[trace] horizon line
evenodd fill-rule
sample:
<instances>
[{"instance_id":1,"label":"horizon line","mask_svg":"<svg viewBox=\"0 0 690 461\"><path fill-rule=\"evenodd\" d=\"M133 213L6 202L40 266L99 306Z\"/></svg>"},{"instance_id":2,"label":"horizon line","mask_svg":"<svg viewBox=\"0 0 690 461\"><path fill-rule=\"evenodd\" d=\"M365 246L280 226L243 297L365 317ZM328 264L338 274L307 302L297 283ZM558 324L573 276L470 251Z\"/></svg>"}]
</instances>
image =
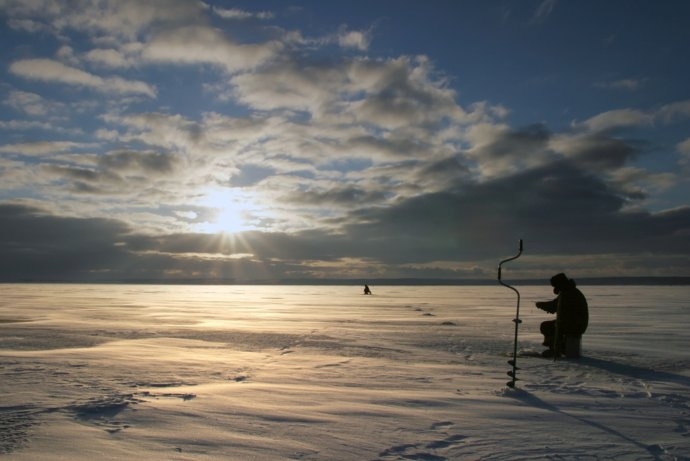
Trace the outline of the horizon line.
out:
<instances>
[{"instance_id":1,"label":"horizon line","mask_svg":"<svg viewBox=\"0 0 690 461\"><path fill-rule=\"evenodd\" d=\"M148 278L126 279L80 280L70 279L34 279L0 280L0 284L120 284L145 285L278 285L359 285L366 284L384 286L402 286L406 285L421 286L455 286L492 285L498 283L496 279L478 278L428 278L406 277L393 277L389 278L326 278L262 279L240 280L228 278ZM599 277L583 277L575 279L578 285L690 285L690 276L603 276ZM536 278L511 279L512 284L529 285L539 285L548 284L548 279Z\"/></svg>"}]
</instances>

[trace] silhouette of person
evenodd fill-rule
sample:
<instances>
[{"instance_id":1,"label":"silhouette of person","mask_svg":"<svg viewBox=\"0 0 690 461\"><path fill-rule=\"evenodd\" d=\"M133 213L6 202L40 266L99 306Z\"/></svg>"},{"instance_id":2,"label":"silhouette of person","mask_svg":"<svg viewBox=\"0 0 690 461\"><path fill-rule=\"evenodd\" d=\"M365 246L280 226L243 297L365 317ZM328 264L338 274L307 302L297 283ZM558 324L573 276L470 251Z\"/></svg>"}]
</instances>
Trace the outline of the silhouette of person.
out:
<instances>
[{"instance_id":1,"label":"silhouette of person","mask_svg":"<svg viewBox=\"0 0 690 461\"><path fill-rule=\"evenodd\" d=\"M559 357L564 350L565 335L581 335L586 331L588 324L588 306L586 298L581 291L577 288L574 280L570 279L563 273L558 273L549 280L557 297L550 301L536 302L536 307L552 314L556 313L556 319L542 322L540 326L540 330L544 337L543 345L549 348L541 353L546 357Z\"/></svg>"},{"instance_id":2,"label":"silhouette of person","mask_svg":"<svg viewBox=\"0 0 690 461\"><path fill-rule=\"evenodd\" d=\"M364 295L371 295L372 293L369 287L365 283L364 290Z\"/></svg>"}]
</instances>

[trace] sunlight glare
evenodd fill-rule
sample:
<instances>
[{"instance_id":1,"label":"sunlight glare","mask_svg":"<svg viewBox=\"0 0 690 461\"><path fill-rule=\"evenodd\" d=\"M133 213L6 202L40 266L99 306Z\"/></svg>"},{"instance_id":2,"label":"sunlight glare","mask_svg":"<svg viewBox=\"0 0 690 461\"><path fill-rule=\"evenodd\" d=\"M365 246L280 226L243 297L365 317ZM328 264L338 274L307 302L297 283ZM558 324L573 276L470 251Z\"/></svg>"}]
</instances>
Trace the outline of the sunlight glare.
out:
<instances>
[{"instance_id":1,"label":"sunlight glare","mask_svg":"<svg viewBox=\"0 0 690 461\"><path fill-rule=\"evenodd\" d=\"M214 188L206 191L200 205L210 208L213 214L208 221L201 223L197 226L198 230L205 233L236 233L256 229L251 223L252 215L252 210L256 208L248 195L236 188Z\"/></svg>"}]
</instances>

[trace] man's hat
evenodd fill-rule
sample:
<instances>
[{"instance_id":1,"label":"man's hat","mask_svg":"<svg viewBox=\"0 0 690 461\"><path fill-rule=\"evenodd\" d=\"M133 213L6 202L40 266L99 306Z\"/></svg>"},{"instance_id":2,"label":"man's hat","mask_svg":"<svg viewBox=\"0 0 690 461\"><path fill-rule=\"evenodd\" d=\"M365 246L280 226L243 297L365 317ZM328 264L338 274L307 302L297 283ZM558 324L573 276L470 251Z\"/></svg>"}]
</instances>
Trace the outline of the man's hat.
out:
<instances>
[{"instance_id":1,"label":"man's hat","mask_svg":"<svg viewBox=\"0 0 690 461\"><path fill-rule=\"evenodd\" d=\"M555 287L562 287L568 284L569 280L567 276L563 273L559 273L555 275L550 279L551 286Z\"/></svg>"}]
</instances>

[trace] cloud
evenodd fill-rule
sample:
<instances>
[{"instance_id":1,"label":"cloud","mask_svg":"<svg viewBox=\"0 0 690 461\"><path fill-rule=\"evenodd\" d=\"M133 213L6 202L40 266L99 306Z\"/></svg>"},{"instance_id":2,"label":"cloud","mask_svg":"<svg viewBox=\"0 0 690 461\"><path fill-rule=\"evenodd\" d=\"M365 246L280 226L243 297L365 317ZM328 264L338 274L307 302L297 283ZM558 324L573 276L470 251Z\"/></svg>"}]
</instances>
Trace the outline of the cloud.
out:
<instances>
[{"instance_id":1,"label":"cloud","mask_svg":"<svg viewBox=\"0 0 690 461\"><path fill-rule=\"evenodd\" d=\"M556 0L542 0L532 16L531 23L536 24L545 22L552 13L554 9L556 4Z\"/></svg>"},{"instance_id":2,"label":"cloud","mask_svg":"<svg viewBox=\"0 0 690 461\"><path fill-rule=\"evenodd\" d=\"M203 141L204 132L201 124L180 115L171 115L163 113L151 112L123 116L112 114L106 114L102 117L106 123L120 126L126 129L125 133L119 135L118 140L122 142L142 142L148 145L181 151L189 151Z\"/></svg>"},{"instance_id":3,"label":"cloud","mask_svg":"<svg viewBox=\"0 0 690 461\"><path fill-rule=\"evenodd\" d=\"M362 51L366 51L370 45L371 39L371 32L353 31L349 31L343 28L338 35L337 41L342 48L353 48Z\"/></svg>"},{"instance_id":4,"label":"cloud","mask_svg":"<svg viewBox=\"0 0 690 461\"><path fill-rule=\"evenodd\" d=\"M5 104L20 112L26 113L27 115L34 116L45 116L60 111L64 109L64 105L60 103L48 100L35 93L31 92L16 90L11 90L8 94Z\"/></svg>"},{"instance_id":5,"label":"cloud","mask_svg":"<svg viewBox=\"0 0 690 461\"><path fill-rule=\"evenodd\" d=\"M675 102L662 106L655 115L659 119L666 123L671 123L680 120L684 120L690 118L690 100L684 100Z\"/></svg>"},{"instance_id":6,"label":"cloud","mask_svg":"<svg viewBox=\"0 0 690 461\"><path fill-rule=\"evenodd\" d=\"M635 253L639 247L662 253L687 252L689 243L683 241L684 229L690 216L690 209L679 210L670 214L629 213L621 212L629 198L595 176L566 163L555 163L544 167L483 183L458 186L456 191L421 195L404 201L395 206L358 211L356 218L345 233L366 248L370 256L375 256L389 263L420 262L427 260L463 260L488 257L497 242L511 242L517 234L534 243L533 254L564 253ZM368 242L384 241L387 249L396 248L384 255Z\"/></svg>"},{"instance_id":7,"label":"cloud","mask_svg":"<svg viewBox=\"0 0 690 461\"><path fill-rule=\"evenodd\" d=\"M468 114L455 101L455 92L447 86L443 77L435 76L432 64L425 57L376 60L361 58L347 59L334 63L319 61L302 60L295 57L274 62L258 70L237 75L231 79L232 95L236 101L255 110L270 111L282 110L308 113L313 122L354 126L370 125L385 130L414 127L425 130L450 120L454 122L469 121L474 114Z\"/></svg>"},{"instance_id":8,"label":"cloud","mask_svg":"<svg viewBox=\"0 0 690 461\"><path fill-rule=\"evenodd\" d=\"M626 196L631 199L627 205L633 209L642 209L636 205L644 203L642 201L648 199L650 192L647 191L657 192L667 190L678 183L678 176L674 173L658 173L634 167L621 167L608 173L612 184Z\"/></svg>"},{"instance_id":9,"label":"cloud","mask_svg":"<svg viewBox=\"0 0 690 461\"><path fill-rule=\"evenodd\" d=\"M241 44L229 40L217 29L208 27L206 13L210 6L200 2L191 2L187 0L157 0L142 2L135 0L86 0L79 2L56 2L50 1L24 2L20 0L7 0L5 6L16 28L33 31L46 30L60 36L75 31L91 35L94 41L115 45L108 48L98 48L86 52L84 58L90 62L112 68L130 68L142 58L151 61L185 64L206 63L222 66L231 72L255 67L282 50L280 42ZM57 74L43 79L59 80L59 74L64 74L63 82L86 85L103 90L105 85L127 93L142 93L153 97L152 87L142 86L142 82L125 82L116 77L106 79L75 69L58 68L58 63L39 62L25 63L20 62L16 71L38 78L41 73ZM210 11L222 18L247 19L251 17L266 20L274 16L269 12L252 13L242 10L211 7ZM26 68L27 64L43 67L41 72Z\"/></svg>"},{"instance_id":10,"label":"cloud","mask_svg":"<svg viewBox=\"0 0 690 461\"><path fill-rule=\"evenodd\" d=\"M54 132L71 135L80 135L84 132L77 127L72 127L70 126L66 127L58 123L46 122L31 120L11 120L7 121L0 121L0 129L18 131L22 131L41 130Z\"/></svg>"},{"instance_id":11,"label":"cloud","mask_svg":"<svg viewBox=\"0 0 690 461\"><path fill-rule=\"evenodd\" d=\"M179 163L179 159L172 154L152 152L122 151L116 151L97 156L91 165L91 157L77 158L70 164L58 163L45 163L43 168L68 189L74 192L82 194L95 194L130 195L148 187L154 186L160 178L169 179ZM76 162L82 160L81 164Z\"/></svg>"},{"instance_id":12,"label":"cloud","mask_svg":"<svg viewBox=\"0 0 690 461\"><path fill-rule=\"evenodd\" d=\"M690 118L690 100L674 102L663 106L656 110L648 111L627 108L608 111L598 114L582 122L573 122L572 127L576 129L584 129L594 132L601 132L620 128L640 126L652 126L657 122L669 124L685 119Z\"/></svg>"},{"instance_id":13,"label":"cloud","mask_svg":"<svg viewBox=\"0 0 690 461\"><path fill-rule=\"evenodd\" d=\"M200 2L192 2L185 0L156 0L144 2L136 0L87 0L79 3L65 2L56 2L57 7L48 13L53 26L59 30L72 29L81 31L104 32L112 35L131 39L155 26L160 28L169 27L184 23L201 22L203 15L203 9Z\"/></svg>"},{"instance_id":14,"label":"cloud","mask_svg":"<svg viewBox=\"0 0 690 461\"><path fill-rule=\"evenodd\" d=\"M61 63L50 59L27 59L13 62L10 66L10 72L20 77L47 82L54 82L90 88L106 93L119 94L138 94L154 98L157 90L153 86L141 81L127 80L120 77L108 77L104 78Z\"/></svg>"},{"instance_id":15,"label":"cloud","mask_svg":"<svg viewBox=\"0 0 690 461\"><path fill-rule=\"evenodd\" d=\"M325 190L311 190L299 192L292 192L285 196L284 200L290 203L301 205L326 206L343 206L349 208L364 203L378 202L385 197L384 191L371 191L355 186L349 185L347 186L338 186Z\"/></svg>"},{"instance_id":16,"label":"cloud","mask_svg":"<svg viewBox=\"0 0 690 461\"><path fill-rule=\"evenodd\" d=\"M590 171L601 173L614 170L621 167L641 154L645 144L637 141L630 141L600 133L587 133L583 135L559 135L550 140L549 147L571 161Z\"/></svg>"},{"instance_id":17,"label":"cloud","mask_svg":"<svg viewBox=\"0 0 690 461\"><path fill-rule=\"evenodd\" d=\"M119 50L113 49L94 49L87 52L84 57L86 60L95 64L111 68L128 68L133 66L138 61Z\"/></svg>"},{"instance_id":18,"label":"cloud","mask_svg":"<svg viewBox=\"0 0 690 461\"><path fill-rule=\"evenodd\" d=\"M303 66L298 62L290 60L283 60L264 67L260 70L236 75L231 80L233 96L237 101L254 109L261 110L274 110L283 109L297 111L305 111L316 113L326 109L337 98L337 94L341 91L347 91L347 81L345 75L337 68L321 64L307 64Z\"/></svg>"},{"instance_id":19,"label":"cloud","mask_svg":"<svg viewBox=\"0 0 690 461\"><path fill-rule=\"evenodd\" d=\"M0 228L0 252L4 260L0 264L0 277L4 280L39 280L60 278L89 280L94 272L112 270L127 261L127 254L116 244L130 229L115 220L99 219L81 219L53 216L39 209L22 205L2 204L0 208L0 219L4 224Z\"/></svg>"},{"instance_id":20,"label":"cloud","mask_svg":"<svg viewBox=\"0 0 690 461\"><path fill-rule=\"evenodd\" d=\"M579 124L574 124L574 126L581 126L591 131L597 132L617 128L631 126L638 126L651 125L654 120L654 116L639 110L631 109L619 109L605 112L590 118Z\"/></svg>"},{"instance_id":21,"label":"cloud","mask_svg":"<svg viewBox=\"0 0 690 461\"><path fill-rule=\"evenodd\" d=\"M605 89L621 90L630 91L636 91L642 88L646 84L648 79L644 78L633 79L632 77L627 79L623 79L611 81L604 81L595 83L594 86L598 88Z\"/></svg>"},{"instance_id":22,"label":"cloud","mask_svg":"<svg viewBox=\"0 0 690 461\"><path fill-rule=\"evenodd\" d=\"M0 145L0 152L4 153L17 154L27 156L35 156L37 157L48 156L83 148L88 146L81 143L66 141L36 141L32 142Z\"/></svg>"},{"instance_id":23,"label":"cloud","mask_svg":"<svg viewBox=\"0 0 690 461\"><path fill-rule=\"evenodd\" d=\"M98 165L103 168L109 169L122 172L134 172L141 173L147 176L151 175L166 174L173 171L178 160L174 155L168 153L150 152L122 151L115 151L98 157Z\"/></svg>"},{"instance_id":24,"label":"cloud","mask_svg":"<svg viewBox=\"0 0 690 461\"><path fill-rule=\"evenodd\" d=\"M50 164L43 166L44 170L55 177L59 178L59 181L66 184L62 187L71 193L93 195L112 194L117 194L118 190L122 190L124 185L122 180L119 176L106 172L98 171L79 167Z\"/></svg>"},{"instance_id":25,"label":"cloud","mask_svg":"<svg viewBox=\"0 0 690 461\"><path fill-rule=\"evenodd\" d=\"M216 15L224 19L235 20L241 20L254 19L265 20L273 18L274 14L270 11L252 12L236 8L227 9L214 6L210 8Z\"/></svg>"},{"instance_id":26,"label":"cloud","mask_svg":"<svg viewBox=\"0 0 690 461\"><path fill-rule=\"evenodd\" d=\"M688 138L678 144L678 151L685 155L690 155L690 138Z\"/></svg>"},{"instance_id":27,"label":"cloud","mask_svg":"<svg viewBox=\"0 0 690 461\"><path fill-rule=\"evenodd\" d=\"M455 91L449 87L444 77L436 75L432 63L425 57L419 56L413 59L405 57L383 61L365 60L354 61L349 71L349 78L353 83L352 88L365 94L363 98L352 101L351 110L356 112L357 120L365 123L370 122L389 129L405 126L428 126L447 120L461 122L468 114L457 104Z\"/></svg>"},{"instance_id":28,"label":"cloud","mask_svg":"<svg viewBox=\"0 0 690 461\"><path fill-rule=\"evenodd\" d=\"M139 233L118 220L97 218L81 219L56 216L32 206L5 203L0 205L0 218L5 224L0 230L0 276L4 280L35 279L90 280L155 279L173 274L178 277L221 277L236 278L307 277L315 275L370 274L373 269L382 276L419 275L457 276L464 261L485 261L492 266L517 234L529 242L531 259L535 262L559 253L561 262L594 256L613 265L621 261L637 261L625 270L616 266L615 273L633 274L648 273L645 261L633 257L641 248L654 253L657 259L671 261L677 269L687 271L673 255L686 254L689 249L687 230L690 225L690 207L655 214L622 211L627 199L595 176L567 164L558 163L481 184L471 183L456 187L455 191L428 193L404 200L390 207L355 207L348 213L347 222L336 232L318 229L287 233L245 232L231 239L219 235L186 233L170 234ZM477 268L463 273L489 273L494 267Z\"/></svg>"},{"instance_id":29,"label":"cloud","mask_svg":"<svg viewBox=\"0 0 690 461\"><path fill-rule=\"evenodd\" d=\"M543 124L514 129L490 121L495 117L487 105L474 106L481 117L458 106L453 92L445 90L442 80L431 79L428 61L404 58L397 60L346 59L335 63L300 61L304 66L281 60L231 78L239 101L258 111L245 120L208 112L198 121L161 113L107 117L106 121L126 128L115 136L121 142L140 142L181 153L196 163L189 171L202 182L246 187L279 205L282 216L274 221L276 228L338 227L347 222L348 211L359 210L363 204L387 207L423 193L455 192L461 185L500 179L558 162L570 162L593 175L613 174L643 153L646 146L606 135L607 128L646 119L644 113L621 111L591 118L588 130L552 134ZM642 189L633 187L635 182L651 181L650 175L616 175L615 186L625 202L621 209L646 198ZM382 95L410 101L418 110L406 112L394 104L388 109ZM264 162L272 167L243 177L244 165L254 165ZM392 123L386 113L392 112L400 122ZM308 113L309 123L304 123L302 112ZM328 203L330 211L317 209ZM380 105L376 113L369 108Z\"/></svg>"},{"instance_id":30,"label":"cloud","mask_svg":"<svg viewBox=\"0 0 690 461\"><path fill-rule=\"evenodd\" d=\"M225 37L221 31L202 25L194 25L165 30L158 33L148 42L144 46L142 50L142 56L145 60L183 64L210 64L219 66L229 72L252 69L273 58L282 50L281 42L274 41L258 44L238 44Z\"/></svg>"},{"instance_id":31,"label":"cloud","mask_svg":"<svg viewBox=\"0 0 690 461\"><path fill-rule=\"evenodd\" d=\"M481 177L488 178L508 175L541 164L553 156L549 148L551 134L544 125L533 125L517 130L513 130L506 127L488 124L481 124L470 128L468 139L474 144L467 152L468 157L472 159Z\"/></svg>"},{"instance_id":32,"label":"cloud","mask_svg":"<svg viewBox=\"0 0 690 461\"><path fill-rule=\"evenodd\" d=\"M25 31L31 33L50 32L50 28L45 24L38 21L33 20L29 19L10 19L6 22L10 28L17 30Z\"/></svg>"}]
</instances>

